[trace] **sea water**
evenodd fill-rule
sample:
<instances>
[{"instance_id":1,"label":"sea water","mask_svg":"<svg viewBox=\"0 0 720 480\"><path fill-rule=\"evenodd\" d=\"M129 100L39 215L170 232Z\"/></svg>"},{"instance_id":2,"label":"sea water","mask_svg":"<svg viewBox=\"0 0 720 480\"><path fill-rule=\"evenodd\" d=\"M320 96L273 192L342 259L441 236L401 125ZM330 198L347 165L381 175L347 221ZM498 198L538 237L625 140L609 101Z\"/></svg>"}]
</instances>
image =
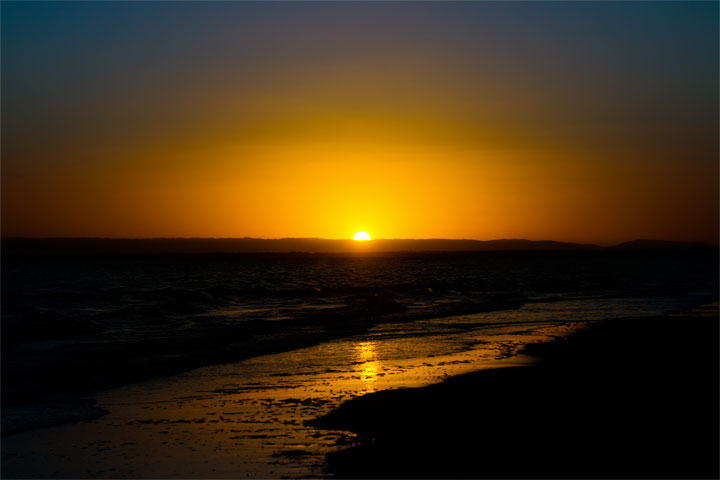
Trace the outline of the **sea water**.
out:
<instances>
[{"instance_id":1,"label":"sea water","mask_svg":"<svg viewBox=\"0 0 720 480\"><path fill-rule=\"evenodd\" d=\"M320 432L304 425L305 421L325 413L349 398L378 390L425 385L471 370L529 363L530 359L516 354L524 343L547 340L603 318L658 315L683 309L713 296L717 290L717 258L715 253L602 252L506 253L452 255L338 256L284 256L204 255L24 258L3 264L3 395L9 387L12 406L58 395L93 395L111 413L95 421L36 430L7 437L3 449L3 470L19 476L144 477L266 477L322 475L322 458L325 453L354 440L348 432Z\"/></svg>"}]
</instances>

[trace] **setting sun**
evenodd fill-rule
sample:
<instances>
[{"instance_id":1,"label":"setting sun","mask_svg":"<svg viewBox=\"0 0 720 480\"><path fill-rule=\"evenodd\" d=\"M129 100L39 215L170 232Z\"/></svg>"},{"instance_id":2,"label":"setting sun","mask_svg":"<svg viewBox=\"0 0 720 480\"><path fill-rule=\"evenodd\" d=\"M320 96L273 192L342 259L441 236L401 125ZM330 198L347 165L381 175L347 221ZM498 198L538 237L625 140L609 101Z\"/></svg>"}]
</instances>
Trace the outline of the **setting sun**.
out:
<instances>
[{"instance_id":1,"label":"setting sun","mask_svg":"<svg viewBox=\"0 0 720 480\"><path fill-rule=\"evenodd\" d=\"M366 241L371 240L371 238L369 234L365 232L361 231L362 232L358 232L354 235L353 240L358 241Z\"/></svg>"}]
</instances>

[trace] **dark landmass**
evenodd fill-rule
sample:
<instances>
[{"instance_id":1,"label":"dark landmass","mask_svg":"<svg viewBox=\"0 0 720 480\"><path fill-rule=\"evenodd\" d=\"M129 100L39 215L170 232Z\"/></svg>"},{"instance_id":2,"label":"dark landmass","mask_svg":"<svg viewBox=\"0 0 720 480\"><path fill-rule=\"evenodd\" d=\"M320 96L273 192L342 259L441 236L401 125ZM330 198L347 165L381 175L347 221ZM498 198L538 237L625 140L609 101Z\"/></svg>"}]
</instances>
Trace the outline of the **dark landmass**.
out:
<instances>
[{"instance_id":1,"label":"dark landmass","mask_svg":"<svg viewBox=\"0 0 720 480\"><path fill-rule=\"evenodd\" d=\"M709 247L706 244L698 242L678 242L642 239L626 242L625 242L613 247L613 249L624 250L672 250L693 249Z\"/></svg>"},{"instance_id":2,"label":"dark landmass","mask_svg":"<svg viewBox=\"0 0 720 480\"><path fill-rule=\"evenodd\" d=\"M572 336L547 344L530 345L526 352L541 359L537 365L470 373L430 387L379 392L354 399L311 423L320 428L353 430L366 438L360 445L327 455L329 471L342 478L719 478L718 318L716 309L713 313L638 319L625 319L602 321Z\"/></svg>"},{"instance_id":3,"label":"dark landmass","mask_svg":"<svg viewBox=\"0 0 720 480\"><path fill-rule=\"evenodd\" d=\"M183 253L366 253L391 252L459 251L536 250L588 250L601 248L593 245L587 245L546 241L510 240L496 240L490 241L427 239L420 240L404 239L379 239L368 242L356 242L352 240L334 240L314 238L261 239L257 238L170 238L140 239L77 238L3 238L2 243L3 253L45 253L60 254L74 253L96 254L119 253Z\"/></svg>"},{"instance_id":4,"label":"dark landmass","mask_svg":"<svg viewBox=\"0 0 720 480\"><path fill-rule=\"evenodd\" d=\"M549 241L533 241L521 239L504 239L487 241L443 239L379 239L368 242L357 242L350 240L333 240L313 238L260 239L256 238L163 238L141 239L85 238L2 238L2 254L131 254L186 253L369 253L394 252L430 252L434 251L457 252L480 251L541 251L602 250L606 248L595 245ZM706 244L639 240L607 248L630 249L669 249L706 247Z\"/></svg>"}]
</instances>

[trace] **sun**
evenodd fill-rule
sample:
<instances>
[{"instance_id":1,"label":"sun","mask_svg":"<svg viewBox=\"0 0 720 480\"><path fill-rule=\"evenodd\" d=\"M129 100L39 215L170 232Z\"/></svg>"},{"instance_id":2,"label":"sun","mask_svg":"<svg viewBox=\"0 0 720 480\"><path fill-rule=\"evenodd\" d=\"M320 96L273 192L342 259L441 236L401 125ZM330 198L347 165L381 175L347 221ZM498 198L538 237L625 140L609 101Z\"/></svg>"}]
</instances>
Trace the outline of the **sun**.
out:
<instances>
[{"instance_id":1,"label":"sun","mask_svg":"<svg viewBox=\"0 0 720 480\"><path fill-rule=\"evenodd\" d=\"M363 231L359 231L361 232L358 232L354 235L353 240L358 241L366 241L371 240L371 238L369 234Z\"/></svg>"}]
</instances>

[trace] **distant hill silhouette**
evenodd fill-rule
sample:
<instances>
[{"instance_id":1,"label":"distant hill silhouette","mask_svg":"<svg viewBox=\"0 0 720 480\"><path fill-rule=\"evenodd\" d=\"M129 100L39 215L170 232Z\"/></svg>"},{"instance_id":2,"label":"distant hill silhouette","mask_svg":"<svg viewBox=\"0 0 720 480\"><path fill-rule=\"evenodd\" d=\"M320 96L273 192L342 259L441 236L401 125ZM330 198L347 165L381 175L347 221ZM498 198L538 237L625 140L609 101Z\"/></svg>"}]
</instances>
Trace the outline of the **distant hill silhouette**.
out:
<instances>
[{"instance_id":1,"label":"distant hill silhouette","mask_svg":"<svg viewBox=\"0 0 720 480\"><path fill-rule=\"evenodd\" d=\"M708 247L708 245L700 242L683 242L667 241L643 239L633 240L635 241L624 242L612 248L617 249L630 250L645 249L643 250L652 249L664 250L671 249L686 249L703 248Z\"/></svg>"},{"instance_id":2,"label":"distant hill silhouette","mask_svg":"<svg viewBox=\"0 0 720 480\"><path fill-rule=\"evenodd\" d=\"M675 249L707 247L701 243L668 242L651 240L638 240L621 244L614 247L601 247L596 245L548 241L534 241L522 239L503 239L486 241L445 239L379 239L366 242L357 242L350 240L333 240L314 238L261 239L255 238L164 238L142 239L78 238L2 238L2 253L68 254L165 253L336 253L425 252L503 251L574 251L604 250Z\"/></svg>"}]
</instances>

